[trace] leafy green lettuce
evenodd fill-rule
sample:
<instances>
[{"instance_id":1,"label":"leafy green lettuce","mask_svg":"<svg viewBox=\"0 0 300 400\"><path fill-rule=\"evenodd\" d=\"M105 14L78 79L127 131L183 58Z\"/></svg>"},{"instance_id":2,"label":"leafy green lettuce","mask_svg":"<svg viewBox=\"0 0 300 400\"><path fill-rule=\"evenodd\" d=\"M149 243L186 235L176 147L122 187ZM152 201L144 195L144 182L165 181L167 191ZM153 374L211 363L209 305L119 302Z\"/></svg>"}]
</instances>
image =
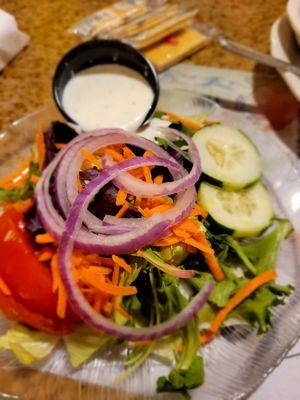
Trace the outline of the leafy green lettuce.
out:
<instances>
[{"instance_id":1,"label":"leafy green lettuce","mask_svg":"<svg viewBox=\"0 0 300 400\"><path fill-rule=\"evenodd\" d=\"M19 188L7 189L0 187L0 201L12 202L12 203L25 200L33 197L34 195L34 189L35 185L31 182L31 178L33 175L38 176L40 176L41 172L40 172L36 163L31 162L29 166L29 173L27 178L24 182L23 186Z\"/></svg>"},{"instance_id":2,"label":"leafy green lettuce","mask_svg":"<svg viewBox=\"0 0 300 400\"><path fill-rule=\"evenodd\" d=\"M2 336L0 336L0 348L12 351L18 360L25 365L29 365L46 357L50 354L61 339L59 336L49 335L45 333L30 329L20 324L14 323L8 331ZM112 338L103 334L94 331L86 325L80 325L74 333L63 337L69 357L70 363L76 368L86 361L98 350L108 343Z\"/></svg>"},{"instance_id":3,"label":"leafy green lettuce","mask_svg":"<svg viewBox=\"0 0 300 400\"><path fill-rule=\"evenodd\" d=\"M80 325L73 334L68 335L64 337L64 340L69 357L70 362L74 367L78 367L86 361L97 351L112 341L112 337L100 333L93 330L86 325Z\"/></svg>"},{"instance_id":4,"label":"leafy green lettuce","mask_svg":"<svg viewBox=\"0 0 300 400\"><path fill-rule=\"evenodd\" d=\"M43 359L50 354L57 344L60 338L56 336L50 335L37 331L32 330L22 325L15 323L4 335L0 337L0 348L12 351L18 360L25 365L29 365L36 361Z\"/></svg>"}]
</instances>

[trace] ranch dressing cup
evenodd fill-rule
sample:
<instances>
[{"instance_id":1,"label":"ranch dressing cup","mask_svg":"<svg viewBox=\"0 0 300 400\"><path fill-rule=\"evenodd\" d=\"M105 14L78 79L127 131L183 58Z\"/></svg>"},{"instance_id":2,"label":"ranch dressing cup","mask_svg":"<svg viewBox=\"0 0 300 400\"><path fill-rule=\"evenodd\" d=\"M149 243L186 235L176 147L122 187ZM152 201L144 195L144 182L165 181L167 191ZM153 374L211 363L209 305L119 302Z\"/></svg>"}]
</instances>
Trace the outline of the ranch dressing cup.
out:
<instances>
[{"instance_id":1,"label":"ranch dressing cup","mask_svg":"<svg viewBox=\"0 0 300 400\"><path fill-rule=\"evenodd\" d=\"M84 131L102 128L122 128L133 132L150 119L156 107L159 95L159 83L157 75L153 66L142 54L132 47L119 41L111 40L96 40L94 41L86 42L74 48L64 56L57 66L53 80L53 91L54 99L60 111L67 120L78 125Z\"/></svg>"}]
</instances>

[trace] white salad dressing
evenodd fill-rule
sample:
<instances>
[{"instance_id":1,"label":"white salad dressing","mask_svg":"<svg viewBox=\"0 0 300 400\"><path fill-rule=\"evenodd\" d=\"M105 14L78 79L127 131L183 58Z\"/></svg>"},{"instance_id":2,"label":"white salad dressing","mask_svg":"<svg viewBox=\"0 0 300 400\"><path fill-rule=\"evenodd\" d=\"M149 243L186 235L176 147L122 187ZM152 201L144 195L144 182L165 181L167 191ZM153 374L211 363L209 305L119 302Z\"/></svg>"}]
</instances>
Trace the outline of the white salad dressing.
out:
<instances>
[{"instance_id":1,"label":"white salad dressing","mask_svg":"<svg viewBox=\"0 0 300 400\"><path fill-rule=\"evenodd\" d=\"M153 91L149 84L143 76L137 72L127 67L116 64L103 64L88 68L74 75L67 83L63 93L62 104L65 112L85 130L89 130L107 127L117 127L132 130L137 129L143 121L151 106L154 95Z\"/></svg>"}]
</instances>

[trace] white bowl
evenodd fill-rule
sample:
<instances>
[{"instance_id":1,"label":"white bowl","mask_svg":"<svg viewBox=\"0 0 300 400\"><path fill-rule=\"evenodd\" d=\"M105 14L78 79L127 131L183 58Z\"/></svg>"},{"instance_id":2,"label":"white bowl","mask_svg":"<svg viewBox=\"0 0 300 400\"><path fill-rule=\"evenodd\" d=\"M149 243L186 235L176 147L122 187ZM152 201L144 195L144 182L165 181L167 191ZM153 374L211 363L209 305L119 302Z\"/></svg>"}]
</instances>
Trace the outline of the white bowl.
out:
<instances>
[{"instance_id":1,"label":"white bowl","mask_svg":"<svg viewBox=\"0 0 300 400\"><path fill-rule=\"evenodd\" d=\"M271 29L270 34L270 49L271 55L277 58L282 60L296 65L300 67L300 50L297 44L291 27L287 16L283 15L275 21ZM280 73L294 95L300 102L300 77L290 72L283 72L279 70L278 72Z\"/></svg>"},{"instance_id":2,"label":"white bowl","mask_svg":"<svg viewBox=\"0 0 300 400\"><path fill-rule=\"evenodd\" d=\"M300 0L289 0L287 4L286 11L288 19L293 30L297 41L299 46L300 46Z\"/></svg>"}]
</instances>

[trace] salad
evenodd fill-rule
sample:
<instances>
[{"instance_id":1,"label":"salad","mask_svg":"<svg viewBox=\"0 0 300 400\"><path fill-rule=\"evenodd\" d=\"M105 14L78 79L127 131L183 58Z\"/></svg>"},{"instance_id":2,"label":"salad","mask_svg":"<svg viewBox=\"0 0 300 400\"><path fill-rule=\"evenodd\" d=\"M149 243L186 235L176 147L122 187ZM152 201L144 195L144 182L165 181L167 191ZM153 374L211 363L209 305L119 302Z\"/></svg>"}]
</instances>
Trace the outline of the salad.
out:
<instances>
[{"instance_id":1,"label":"salad","mask_svg":"<svg viewBox=\"0 0 300 400\"><path fill-rule=\"evenodd\" d=\"M27 365L47 357L60 343L64 343L72 366L78 368L102 348L119 346L125 349L123 374L114 378L118 383L136 371L148 357L159 355L170 367L170 373L157 379L157 392L180 392L186 399L190 398L189 390L201 385L205 378L205 361L201 355L201 348L211 343L230 326L249 325L261 335L272 328L272 308L283 303L293 289L290 285L284 286L276 282L276 261L281 243L292 230L290 221L275 217L267 189L262 178L262 164L259 152L250 139L238 129L219 123L204 121L200 123L166 112L156 112L148 131L137 134L118 129L104 129L78 134L69 125L56 121L47 128L38 130L32 155L14 172L0 181L0 198L2 210L0 217L0 310L12 324L0 341L0 348L12 351L19 361Z\"/></svg>"}]
</instances>

